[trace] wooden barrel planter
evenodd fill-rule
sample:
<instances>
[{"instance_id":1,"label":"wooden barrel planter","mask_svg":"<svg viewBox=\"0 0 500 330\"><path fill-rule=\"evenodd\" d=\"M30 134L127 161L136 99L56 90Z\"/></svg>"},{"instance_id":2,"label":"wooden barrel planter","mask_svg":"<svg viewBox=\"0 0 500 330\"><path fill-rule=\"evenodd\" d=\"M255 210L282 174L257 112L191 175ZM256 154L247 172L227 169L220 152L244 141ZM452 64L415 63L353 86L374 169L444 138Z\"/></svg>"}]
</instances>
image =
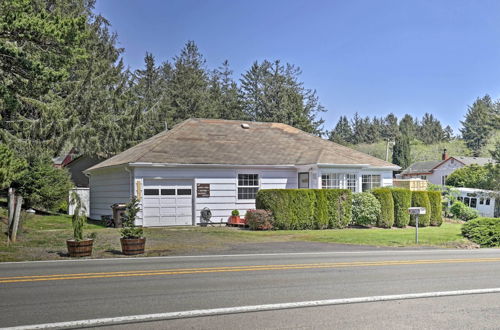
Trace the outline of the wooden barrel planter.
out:
<instances>
[{"instance_id":1,"label":"wooden barrel planter","mask_svg":"<svg viewBox=\"0 0 500 330\"><path fill-rule=\"evenodd\" d=\"M126 255L134 255L143 254L145 250L145 246L146 238L121 238L122 253Z\"/></svg>"},{"instance_id":2,"label":"wooden barrel planter","mask_svg":"<svg viewBox=\"0 0 500 330\"><path fill-rule=\"evenodd\" d=\"M84 257L91 256L92 252L93 244L93 240L91 239L84 240L80 241L76 241L71 239L72 240L67 240L67 246L68 252L70 257Z\"/></svg>"}]
</instances>

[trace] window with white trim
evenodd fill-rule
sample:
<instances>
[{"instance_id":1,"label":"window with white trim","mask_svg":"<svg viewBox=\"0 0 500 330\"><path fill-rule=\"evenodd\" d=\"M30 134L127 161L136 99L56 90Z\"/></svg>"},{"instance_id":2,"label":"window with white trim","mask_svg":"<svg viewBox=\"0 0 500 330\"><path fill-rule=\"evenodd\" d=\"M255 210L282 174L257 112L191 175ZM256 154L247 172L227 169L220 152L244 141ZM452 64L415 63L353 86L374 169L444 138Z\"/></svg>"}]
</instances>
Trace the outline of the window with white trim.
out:
<instances>
[{"instance_id":1,"label":"window with white trim","mask_svg":"<svg viewBox=\"0 0 500 330\"><path fill-rule=\"evenodd\" d=\"M349 189L354 192L356 191L356 186L357 178L356 174L330 173L323 173L322 176L322 189Z\"/></svg>"},{"instance_id":2,"label":"window with white trim","mask_svg":"<svg viewBox=\"0 0 500 330\"><path fill-rule=\"evenodd\" d=\"M255 199L257 192L259 188L259 178L258 174L238 174L238 200L246 200Z\"/></svg>"},{"instance_id":3,"label":"window with white trim","mask_svg":"<svg viewBox=\"0 0 500 330\"><path fill-rule=\"evenodd\" d=\"M369 174L365 175L362 175L362 191L364 192L374 188L381 187L381 175L376 175Z\"/></svg>"}]
</instances>

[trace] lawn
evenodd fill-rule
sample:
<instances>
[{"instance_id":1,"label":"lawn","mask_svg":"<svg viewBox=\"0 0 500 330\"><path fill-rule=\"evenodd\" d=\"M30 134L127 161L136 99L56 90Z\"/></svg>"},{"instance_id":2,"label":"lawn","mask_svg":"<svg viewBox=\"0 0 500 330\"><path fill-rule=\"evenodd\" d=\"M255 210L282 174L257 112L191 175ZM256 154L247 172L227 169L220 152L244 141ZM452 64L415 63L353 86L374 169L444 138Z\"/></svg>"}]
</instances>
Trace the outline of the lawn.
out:
<instances>
[{"instance_id":1,"label":"lawn","mask_svg":"<svg viewBox=\"0 0 500 330\"><path fill-rule=\"evenodd\" d=\"M400 247L415 246L414 239L415 231L413 227L402 229L381 229L377 228L365 229L352 228L336 230L267 231L253 231L224 227L172 227L168 228L145 228L145 236L147 237L146 256L174 255L208 253L214 253L220 251L230 251L231 247L248 243L271 242L315 242ZM24 218L16 243L7 244L5 234L0 242L0 261L67 259L66 240L72 236L71 219L68 215L31 215ZM442 247L456 247L467 246L471 244L460 235L461 224L445 222L441 227L420 228L420 245ZM85 234L95 233L97 237L94 243L93 258L113 257L121 257L120 236L119 229L107 228L95 223L87 223L84 228ZM5 233L5 209L0 208L0 219L2 219L2 232Z\"/></svg>"}]
</instances>

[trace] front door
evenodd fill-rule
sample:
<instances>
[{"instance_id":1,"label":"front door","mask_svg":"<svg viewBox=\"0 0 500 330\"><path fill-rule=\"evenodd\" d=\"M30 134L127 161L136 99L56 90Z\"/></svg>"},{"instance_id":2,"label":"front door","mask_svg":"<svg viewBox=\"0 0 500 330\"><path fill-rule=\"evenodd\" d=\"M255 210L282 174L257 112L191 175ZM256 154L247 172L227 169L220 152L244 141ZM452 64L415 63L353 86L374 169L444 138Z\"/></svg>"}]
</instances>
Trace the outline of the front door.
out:
<instances>
[{"instance_id":1,"label":"front door","mask_svg":"<svg viewBox=\"0 0 500 330\"><path fill-rule=\"evenodd\" d=\"M309 187L309 173L307 172L302 172L298 173L298 188L301 189L308 189Z\"/></svg>"}]
</instances>

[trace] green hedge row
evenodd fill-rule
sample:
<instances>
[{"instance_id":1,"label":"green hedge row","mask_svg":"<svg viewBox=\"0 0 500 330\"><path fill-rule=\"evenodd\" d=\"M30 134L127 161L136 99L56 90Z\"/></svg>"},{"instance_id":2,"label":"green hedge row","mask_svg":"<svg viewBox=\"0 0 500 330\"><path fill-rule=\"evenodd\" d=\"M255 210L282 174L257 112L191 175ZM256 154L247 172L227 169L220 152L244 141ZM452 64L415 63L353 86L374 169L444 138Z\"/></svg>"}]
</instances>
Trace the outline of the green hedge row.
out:
<instances>
[{"instance_id":1,"label":"green hedge row","mask_svg":"<svg viewBox=\"0 0 500 330\"><path fill-rule=\"evenodd\" d=\"M344 228L351 222L351 212L352 194L350 190L344 189L266 189L257 191L256 204L257 209L271 210L273 217L273 226L277 229L311 229Z\"/></svg>"},{"instance_id":2,"label":"green hedge row","mask_svg":"<svg viewBox=\"0 0 500 330\"><path fill-rule=\"evenodd\" d=\"M442 203L441 192L439 191L428 191L427 193L428 195L431 208L430 209L430 225L433 226L441 226L442 222L443 222L442 213Z\"/></svg>"},{"instance_id":3,"label":"green hedge row","mask_svg":"<svg viewBox=\"0 0 500 330\"><path fill-rule=\"evenodd\" d=\"M500 218L483 218L485 217L467 221L462 227L462 235L472 241L484 247L500 247Z\"/></svg>"},{"instance_id":4,"label":"green hedge row","mask_svg":"<svg viewBox=\"0 0 500 330\"><path fill-rule=\"evenodd\" d=\"M392 188L391 191L394 203L394 226L401 228L405 227L409 224L410 220L410 216L408 210L411 206L411 192L409 189L399 188Z\"/></svg>"},{"instance_id":5,"label":"green hedge row","mask_svg":"<svg viewBox=\"0 0 500 330\"><path fill-rule=\"evenodd\" d=\"M387 188L375 188L371 192L377 199L381 205L381 212L377 219L377 227L386 228L391 228L394 223L394 202L392 194L391 189Z\"/></svg>"},{"instance_id":6,"label":"green hedge row","mask_svg":"<svg viewBox=\"0 0 500 330\"><path fill-rule=\"evenodd\" d=\"M412 207L423 207L427 210L425 215L419 215L418 220L419 218L419 226L423 227L431 225L430 224L431 205L430 203L429 196L427 191L412 191L411 196L412 194ZM410 220L410 225L415 226L415 221L416 217L412 216Z\"/></svg>"}]
</instances>

